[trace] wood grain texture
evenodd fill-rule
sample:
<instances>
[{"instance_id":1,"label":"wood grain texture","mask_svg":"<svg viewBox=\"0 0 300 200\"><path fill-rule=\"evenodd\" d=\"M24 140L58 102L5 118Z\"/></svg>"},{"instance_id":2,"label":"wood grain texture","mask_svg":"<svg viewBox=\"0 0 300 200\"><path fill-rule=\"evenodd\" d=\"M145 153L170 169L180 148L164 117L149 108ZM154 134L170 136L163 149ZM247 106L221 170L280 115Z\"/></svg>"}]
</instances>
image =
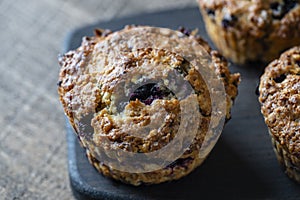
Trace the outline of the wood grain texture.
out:
<instances>
[{"instance_id":1,"label":"wood grain texture","mask_svg":"<svg viewBox=\"0 0 300 200\"><path fill-rule=\"evenodd\" d=\"M0 0L0 26L1 34L0 41L1 45L0 74L0 125L1 129L0 136L0 199L73 199L69 184L67 168L66 141L63 112L58 100L56 89L56 84L58 73L57 55L62 52L63 41L67 33L75 28L99 21L105 21L139 13L144 13L173 8L181 8L197 4L192 0L169 0L165 1L157 0L89 0L85 1L73 0L63 0L40 1L36 0L26 1L17 0L13 1L7 0Z\"/></svg>"}]
</instances>

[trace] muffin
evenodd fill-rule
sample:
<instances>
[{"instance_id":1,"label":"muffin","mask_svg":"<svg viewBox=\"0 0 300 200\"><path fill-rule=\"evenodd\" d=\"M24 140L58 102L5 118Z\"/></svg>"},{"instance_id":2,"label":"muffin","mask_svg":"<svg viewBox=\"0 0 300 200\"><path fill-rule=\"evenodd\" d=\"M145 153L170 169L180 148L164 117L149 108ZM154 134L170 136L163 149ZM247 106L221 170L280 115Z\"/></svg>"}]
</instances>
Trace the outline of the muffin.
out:
<instances>
[{"instance_id":1,"label":"muffin","mask_svg":"<svg viewBox=\"0 0 300 200\"><path fill-rule=\"evenodd\" d=\"M198 0L199 5L206 27L208 34L216 46L225 57L238 64L243 64L251 62L269 62L279 57L282 52L296 45L300 45L300 0L244 0L240 1L230 0Z\"/></svg>"},{"instance_id":2,"label":"muffin","mask_svg":"<svg viewBox=\"0 0 300 200\"><path fill-rule=\"evenodd\" d=\"M64 110L82 145L85 149L90 163L105 176L133 185L148 184L155 184L178 179L188 174L202 163L217 141L225 121L230 119L230 110L237 93L237 88L239 81L239 74L230 74L226 60L217 52L211 49L194 31L190 32L185 29L178 31L162 28L142 26L127 26L122 30L115 32L97 29L94 37L84 37L81 46L77 49L60 56L59 61L61 67L58 84L58 91Z\"/></svg>"},{"instance_id":3,"label":"muffin","mask_svg":"<svg viewBox=\"0 0 300 200\"><path fill-rule=\"evenodd\" d=\"M278 60L272 61L265 70L265 72L261 77L259 89L260 94L259 99L261 103L261 111L265 119L266 124L267 124L277 158L284 168L287 175L291 178L299 182L300 182L300 46L291 49L283 53Z\"/></svg>"}]
</instances>

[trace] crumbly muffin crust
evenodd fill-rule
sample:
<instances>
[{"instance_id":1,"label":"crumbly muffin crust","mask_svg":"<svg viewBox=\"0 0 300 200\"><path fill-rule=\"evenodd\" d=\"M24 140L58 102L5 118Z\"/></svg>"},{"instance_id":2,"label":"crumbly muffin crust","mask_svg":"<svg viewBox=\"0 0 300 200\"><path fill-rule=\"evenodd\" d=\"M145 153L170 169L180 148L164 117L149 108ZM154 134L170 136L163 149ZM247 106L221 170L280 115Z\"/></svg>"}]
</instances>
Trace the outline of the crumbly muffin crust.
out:
<instances>
[{"instance_id":1,"label":"crumbly muffin crust","mask_svg":"<svg viewBox=\"0 0 300 200\"><path fill-rule=\"evenodd\" d=\"M286 165L288 175L295 179L300 180L300 104L300 47L294 47L281 55L279 59L274 61L266 68L261 80L259 88L260 94L259 100L262 105L261 110L270 133L273 138L273 142L280 161L284 165Z\"/></svg>"},{"instance_id":2,"label":"crumbly muffin crust","mask_svg":"<svg viewBox=\"0 0 300 200\"><path fill-rule=\"evenodd\" d=\"M189 173L203 162L203 158L199 158L199 152L211 119L211 104L208 91L204 82L199 73L180 55L165 50L164 46L176 45L177 41L171 44L160 41L161 49L143 48L133 49L134 44L147 43L147 40L123 41L119 34L139 34L149 36L149 29L142 27L128 26L115 34L107 30L95 30L95 37L87 37L83 38L82 44L77 50L68 52L59 59L61 67L58 92L66 114L83 146L87 148L87 155L91 163L106 176L134 185L159 183L177 179ZM151 75L152 68L147 67L155 62L156 70L162 72L162 77L169 78L171 71L176 71L192 85L199 103L199 108L202 118L195 138L190 146L186 149L181 157L163 169L144 173L131 173L118 170L108 166L100 160L99 155L107 157L110 155L103 155L99 150L99 146L104 146L110 148L115 148L137 153L149 153L164 147L173 139L178 129L180 120L180 104L186 100L179 101L172 93L158 85L148 84L143 88L139 88L136 93L130 94L129 100L124 107L117 107L123 103L118 96L125 96L121 91L117 91L117 96L113 94L117 87L119 82L133 70L139 70ZM215 71L224 84L226 92L226 118L230 119L230 109L237 94L237 86L239 82L239 74L230 74L226 60L218 53L210 49L206 43L192 31L191 35L182 29L185 34L197 44L201 44L212 60L210 69ZM131 129L139 130L139 128L150 123L165 123L161 130L148 132L141 138L128 134ZM167 117L161 118L159 108L163 108L168 112ZM117 49L119 54L115 55L111 48ZM186 88L179 88L182 94ZM191 47L185 47L187 51ZM184 137L190 137L189 133ZM120 159L120 165L124 164ZM150 90L145 93L140 92ZM85 126L90 123L90 127Z\"/></svg>"},{"instance_id":3,"label":"crumbly muffin crust","mask_svg":"<svg viewBox=\"0 0 300 200\"><path fill-rule=\"evenodd\" d=\"M249 61L263 61L268 62L278 57L281 52L296 45L300 44L300 0L243 0L239 1L231 0L198 0L206 25L208 33L215 44L220 50L223 55L237 63L242 64Z\"/></svg>"}]
</instances>

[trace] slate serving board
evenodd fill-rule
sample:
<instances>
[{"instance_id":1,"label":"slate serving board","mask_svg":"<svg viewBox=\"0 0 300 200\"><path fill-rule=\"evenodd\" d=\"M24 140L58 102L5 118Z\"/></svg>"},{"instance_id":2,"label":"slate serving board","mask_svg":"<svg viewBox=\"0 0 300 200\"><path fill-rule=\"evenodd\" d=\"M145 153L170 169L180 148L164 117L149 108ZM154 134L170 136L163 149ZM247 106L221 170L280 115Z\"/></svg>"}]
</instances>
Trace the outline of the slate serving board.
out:
<instances>
[{"instance_id":1,"label":"slate serving board","mask_svg":"<svg viewBox=\"0 0 300 200\"><path fill-rule=\"evenodd\" d=\"M188 176L180 180L159 185L135 187L123 184L113 180L104 177L95 170L89 163L72 130L67 121L68 159L70 182L75 197L79 199L201 199L300 199L300 186L288 178L281 169L277 161L268 135L266 126L260 113L259 105L255 92L260 76L263 71L263 66L253 64L251 67L242 67L231 65L230 70L233 72L240 72L242 76L242 82L239 87L239 94L232 111L232 118L226 126L217 144L203 165ZM92 36L95 27L119 30L128 24L149 25L172 28L176 29L180 26L192 29L199 28L199 34L213 46L206 33L203 24L198 8L188 8L179 10L172 10L149 14L144 14L127 18L118 19L108 22L89 25L72 31L65 40L64 51L77 48L80 45L82 36Z\"/></svg>"}]
</instances>

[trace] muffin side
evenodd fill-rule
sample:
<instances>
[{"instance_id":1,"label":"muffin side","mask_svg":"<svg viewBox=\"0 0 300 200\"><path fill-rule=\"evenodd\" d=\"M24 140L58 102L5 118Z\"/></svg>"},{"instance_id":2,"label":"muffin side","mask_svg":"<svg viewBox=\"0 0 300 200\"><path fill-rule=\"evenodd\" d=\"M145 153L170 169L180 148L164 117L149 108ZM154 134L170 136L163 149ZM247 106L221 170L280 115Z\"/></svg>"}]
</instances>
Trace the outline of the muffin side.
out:
<instances>
[{"instance_id":1,"label":"muffin side","mask_svg":"<svg viewBox=\"0 0 300 200\"><path fill-rule=\"evenodd\" d=\"M134 51L121 45L117 47L123 51L121 58L112 56L105 59L101 56L108 54L110 50L105 47L108 38L114 40L110 37L111 33L103 35L103 31L97 31L95 37L87 38L84 39L81 47L64 55L61 59L61 65L62 67L59 82L59 94L66 113L69 118L76 133L84 147L90 146L86 139L86 135L82 134L82 129L88 129L81 124L81 120L91 121L94 129L96 134L93 135L93 141L96 145L103 144L103 139L107 139L119 148L136 152L150 152L165 145L173 138L172 129L176 130L176 113L178 109L178 101L168 94L163 95L155 99L140 97L138 93L132 95L137 98L132 100L125 108L126 119L113 116L109 114L115 109L110 110L106 107L111 105L111 91L118 79L120 77L146 62L153 63L158 63L163 66L163 71L171 67L181 73L198 92L197 97L200 103L200 109L203 116L197 135L193 142L180 158L173 162L164 169L146 173L130 173L114 169L106 165L93 154L94 148L87 148L87 155L91 163L101 172L106 176L134 185L159 183L177 179L188 174L203 162L203 158L199 158L198 154L210 120L210 106L209 101L205 101L206 97L206 90L199 75L188 65L182 57L173 53L163 50L149 49L141 49ZM132 118L139 124L146 123L149 119L152 106L159 104L172 111L170 117L172 120L172 125L170 129L166 125L166 130L157 135L149 136L147 140L141 140L127 135L126 132L119 131L120 124L125 124L127 119ZM233 101L237 94L237 86L239 82L239 74L230 74L225 59L216 52L211 50L207 44L201 38L194 35L188 35L203 46L212 58L211 68L216 72L225 85L227 103L226 118L230 119L230 111ZM131 30L139 29L139 34L149 34L141 27L128 26L124 30L125 34L131 34ZM90 113L97 113L96 116L90 116ZM113 37L118 38L118 32ZM116 66L109 66L112 62ZM136 113L141 110L142 115ZM99 64L104 67L99 68ZM166 120L166 124L171 123ZM163 93L155 93L160 95Z\"/></svg>"},{"instance_id":2,"label":"muffin side","mask_svg":"<svg viewBox=\"0 0 300 200\"><path fill-rule=\"evenodd\" d=\"M214 0L210 1L204 0L198 0L199 6L205 23L206 29L210 37L216 46L225 57L238 64L244 64L248 62L253 62L257 61L268 62L278 57L284 50L300 44L300 1L298 0L289 1L277 0L245 0L241 1L225 0Z\"/></svg>"},{"instance_id":3,"label":"muffin side","mask_svg":"<svg viewBox=\"0 0 300 200\"><path fill-rule=\"evenodd\" d=\"M283 53L278 60L276 60L269 64L261 78L259 89L260 94L259 99L261 103L261 111L264 117L269 130L269 133L272 139L273 147L279 161L284 168L287 175L293 179L299 182L300 178L300 120L300 47L295 47Z\"/></svg>"}]
</instances>

